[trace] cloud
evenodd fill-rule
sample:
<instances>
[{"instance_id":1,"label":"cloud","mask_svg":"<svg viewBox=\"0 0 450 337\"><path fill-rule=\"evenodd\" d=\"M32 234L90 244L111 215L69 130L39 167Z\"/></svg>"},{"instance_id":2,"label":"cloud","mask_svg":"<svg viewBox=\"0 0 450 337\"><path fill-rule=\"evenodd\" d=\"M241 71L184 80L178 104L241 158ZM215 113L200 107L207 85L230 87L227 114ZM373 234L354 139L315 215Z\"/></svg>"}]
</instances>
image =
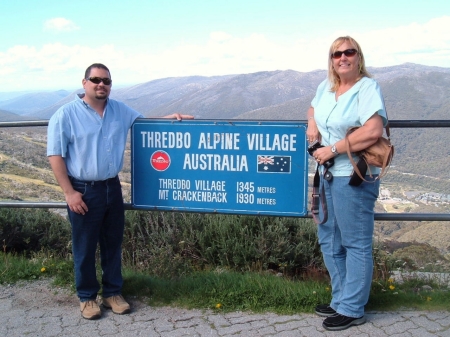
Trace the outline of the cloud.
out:
<instances>
[{"instance_id":1,"label":"cloud","mask_svg":"<svg viewBox=\"0 0 450 337\"><path fill-rule=\"evenodd\" d=\"M354 36L362 46L368 65L373 66L384 66L404 63L409 62L433 66L450 67L450 16L445 16L433 19L424 24L412 23L408 25L377 30L368 33L358 34Z\"/></svg>"},{"instance_id":2,"label":"cloud","mask_svg":"<svg viewBox=\"0 0 450 337\"><path fill-rule=\"evenodd\" d=\"M390 66L409 62L433 66L450 67L450 35L447 30L450 25L450 16L445 16L428 21L424 24L412 23L408 25L370 31L369 32L331 31L328 35L312 39L306 35L301 39L284 43L257 33L237 36L221 31L211 32L202 43L181 43L175 47L156 52L143 50L141 41L136 41L134 49L130 49L130 43L121 48L120 40L114 40L115 44L107 44L98 46L68 45L61 43L46 44L39 48L32 46L16 46L0 53L0 75L2 79L0 91L35 89L61 89L79 87L86 67L95 62L105 63L111 70L114 84L136 84L160 78L196 75L208 76L291 69L304 72L320 69L326 69L328 60L328 47L337 36L352 35L361 45L366 58L367 66L374 67Z\"/></svg>"},{"instance_id":3,"label":"cloud","mask_svg":"<svg viewBox=\"0 0 450 337\"><path fill-rule=\"evenodd\" d=\"M130 55L130 59L127 76L136 73L141 81L170 76L204 75L206 76L292 69L303 72L319 69L326 69L328 60L328 48L337 36L350 35L361 44L366 58L367 66L374 67L392 66L409 62L433 66L450 67L450 35L447 30L450 25L450 16L445 16L428 21L424 24L412 23L407 25L376 30L364 33L347 31L335 31L325 36L313 39L304 38L287 44L272 40L261 34L252 34L245 36L233 36L225 32L212 32L206 42L202 44L183 44L159 54L143 54L137 53Z\"/></svg>"},{"instance_id":4,"label":"cloud","mask_svg":"<svg viewBox=\"0 0 450 337\"><path fill-rule=\"evenodd\" d=\"M81 87L81 82L85 70L90 64L98 62L108 62L99 59L99 55L114 55L123 61L126 58L120 56L121 52L114 49L113 45L105 45L94 48L79 45L69 46L59 43L45 45L40 49L30 46L16 46L7 50L5 53L0 53L0 76L2 76L2 81L0 85L0 91L34 90L61 89ZM125 61L120 63L124 65Z\"/></svg>"},{"instance_id":5,"label":"cloud","mask_svg":"<svg viewBox=\"0 0 450 337\"><path fill-rule=\"evenodd\" d=\"M72 21L64 18L53 18L44 22L44 31L59 32L65 32L77 30L80 28L74 24Z\"/></svg>"},{"instance_id":6,"label":"cloud","mask_svg":"<svg viewBox=\"0 0 450 337\"><path fill-rule=\"evenodd\" d=\"M210 38L211 40L219 42L223 42L228 40L232 38L232 36L224 32L214 32L210 33Z\"/></svg>"}]
</instances>

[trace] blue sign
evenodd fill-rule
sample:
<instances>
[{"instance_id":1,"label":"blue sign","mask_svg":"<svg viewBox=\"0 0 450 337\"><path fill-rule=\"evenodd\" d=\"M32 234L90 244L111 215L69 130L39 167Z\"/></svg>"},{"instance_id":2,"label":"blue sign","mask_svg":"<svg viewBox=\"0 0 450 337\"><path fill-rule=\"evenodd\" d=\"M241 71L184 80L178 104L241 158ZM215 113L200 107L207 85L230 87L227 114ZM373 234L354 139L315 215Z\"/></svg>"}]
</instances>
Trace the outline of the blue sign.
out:
<instances>
[{"instance_id":1,"label":"blue sign","mask_svg":"<svg viewBox=\"0 0 450 337\"><path fill-rule=\"evenodd\" d=\"M287 216L303 216L307 214L308 162L306 147L306 124L296 122L260 121L239 121L185 120L181 121L165 120L138 119L132 126L131 135L132 173L132 203L134 207L142 209L199 212Z\"/></svg>"}]
</instances>

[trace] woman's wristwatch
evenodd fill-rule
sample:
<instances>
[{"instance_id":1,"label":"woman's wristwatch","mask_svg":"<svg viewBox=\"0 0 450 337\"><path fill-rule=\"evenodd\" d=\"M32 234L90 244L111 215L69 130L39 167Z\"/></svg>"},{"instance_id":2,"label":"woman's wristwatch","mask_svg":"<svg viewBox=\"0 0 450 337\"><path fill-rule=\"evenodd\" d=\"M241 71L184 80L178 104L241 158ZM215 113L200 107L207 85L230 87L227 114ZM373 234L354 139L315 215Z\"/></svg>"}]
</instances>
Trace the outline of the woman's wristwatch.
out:
<instances>
[{"instance_id":1,"label":"woman's wristwatch","mask_svg":"<svg viewBox=\"0 0 450 337\"><path fill-rule=\"evenodd\" d=\"M337 151L336 144L334 144L333 146L332 144L331 151L334 155L335 156L339 155L339 152Z\"/></svg>"}]
</instances>

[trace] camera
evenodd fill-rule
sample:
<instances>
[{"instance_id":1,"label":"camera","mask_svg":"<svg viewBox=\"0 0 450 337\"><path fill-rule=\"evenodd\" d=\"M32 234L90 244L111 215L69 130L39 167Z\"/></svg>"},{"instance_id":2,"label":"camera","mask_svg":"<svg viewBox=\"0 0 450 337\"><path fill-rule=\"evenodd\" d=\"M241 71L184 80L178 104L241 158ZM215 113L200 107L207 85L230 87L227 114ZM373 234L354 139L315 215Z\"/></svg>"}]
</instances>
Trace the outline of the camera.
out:
<instances>
[{"instance_id":1,"label":"camera","mask_svg":"<svg viewBox=\"0 0 450 337\"><path fill-rule=\"evenodd\" d=\"M315 142L310 145L309 146L307 150L310 156L313 156L313 153L318 149L324 147L321 143L316 140ZM334 158L330 158L330 159L323 163L322 165L327 169L328 169L334 165Z\"/></svg>"}]
</instances>

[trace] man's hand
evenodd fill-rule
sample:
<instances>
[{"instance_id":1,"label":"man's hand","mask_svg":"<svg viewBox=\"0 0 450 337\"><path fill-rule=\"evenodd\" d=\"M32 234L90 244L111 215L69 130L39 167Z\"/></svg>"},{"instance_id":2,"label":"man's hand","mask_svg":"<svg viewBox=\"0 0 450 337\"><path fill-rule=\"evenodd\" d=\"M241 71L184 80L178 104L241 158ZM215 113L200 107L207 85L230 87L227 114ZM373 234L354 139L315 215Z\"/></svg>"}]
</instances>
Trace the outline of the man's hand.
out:
<instances>
[{"instance_id":1,"label":"man's hand","mask_svg":"<svg viewBox=\"0 0 450 337\"><path fill-rule=\"evenodd\" d=\"M84 202L82 198L82 194L75 190L73 190L69 193L65 194L65 198L68 205L71 211L80 214L84 215L88 210L87 206Z\"/></svg>"},{"instance_id":2,"label":"man's hand","mask_svg":"<svg viewBox=\"0 0 450 337\"><path fill-rule=\"evenodd\" d=\"M177 120L188 119L194 119L194 116L190 115L188 115L177 113L173 113L175 114L168 115L162 118L174 119L176 118Z\"/></svg>"},{"instance_id":3,"label":"man's hand","mask_svg":"<svg viewBox=\"0 0 450 337\"><path fill-rule=\"evenodd\" d=\"M66 167L65 163L63 159L60 155L56 155L48 157L52 170L58 183L63 191L67 203L70 210L76 213L84 215L88 211L88 207L84 202L82 198L82 194L78 191L74 190L68 176Z\"/></svg>"}]
</instances>

